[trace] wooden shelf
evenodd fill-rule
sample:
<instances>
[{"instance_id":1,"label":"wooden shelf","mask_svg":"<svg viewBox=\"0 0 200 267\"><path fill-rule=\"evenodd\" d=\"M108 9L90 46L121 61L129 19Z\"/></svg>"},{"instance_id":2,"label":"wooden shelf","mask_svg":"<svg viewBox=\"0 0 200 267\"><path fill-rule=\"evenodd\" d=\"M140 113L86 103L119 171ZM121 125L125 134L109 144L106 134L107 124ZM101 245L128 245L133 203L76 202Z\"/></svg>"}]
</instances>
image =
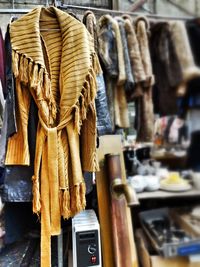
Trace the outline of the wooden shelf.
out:
<instances>
[{"instance_id":1,"label":"wooden shelf","mask_svg":"<svg viewBox=\"0 0 200 267\"><path fill-rule=\"evenodd\" d=\"M190 189L192 190L181 192L169 192L161 190L151 192L147 192L137 193L138 198L139 200L148 199L154 199L171 198L175 198L192 197L200 197L200 190L194 189Z\"/></svg>"}]
</instances>

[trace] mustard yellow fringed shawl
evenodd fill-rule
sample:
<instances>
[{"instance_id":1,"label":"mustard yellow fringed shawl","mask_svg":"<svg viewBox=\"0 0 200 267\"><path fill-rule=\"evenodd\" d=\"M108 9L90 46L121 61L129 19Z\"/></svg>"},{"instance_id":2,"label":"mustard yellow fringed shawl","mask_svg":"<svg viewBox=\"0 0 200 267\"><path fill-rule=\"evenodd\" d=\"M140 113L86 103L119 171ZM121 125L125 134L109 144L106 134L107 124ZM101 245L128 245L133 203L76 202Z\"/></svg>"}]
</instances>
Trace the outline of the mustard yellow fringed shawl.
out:
<instances>
[{"instance_id":1,"label":"mustard yellow fringed shawl","mask_svg":"<svg viewBox=\"0 0 200 267\"><path fill-rule=\"evenodd\" d=\"M86 171L96 171L98 167L96 156L96 114L94 102L96 91L96 75L101 71L98 60L94 50L94 42L84 25L68 14L54 7L47 8L36 8L11 24L10 30L13 60L13 70L16 81L16 92L18 103L18 132L9 139L6 158L6 164L29 165L29 153L27 128L31 94L38 107L39 120L37 132L33 182L33 212L41 215L41 267L51 266L50 240L52 235L58 235L61 229L60 222L61 216L68 218L85 208L85 186L82 173ZM45 32L44 28L52 28Z\"/></svg>"}]
</instances>

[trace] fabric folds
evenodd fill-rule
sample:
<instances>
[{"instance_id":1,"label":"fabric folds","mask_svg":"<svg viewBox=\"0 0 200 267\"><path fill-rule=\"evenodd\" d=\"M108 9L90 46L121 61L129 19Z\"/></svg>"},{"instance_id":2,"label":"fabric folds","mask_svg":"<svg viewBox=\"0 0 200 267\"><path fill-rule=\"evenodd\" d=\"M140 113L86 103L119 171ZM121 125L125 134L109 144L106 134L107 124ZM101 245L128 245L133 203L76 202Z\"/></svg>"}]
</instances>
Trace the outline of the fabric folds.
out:
<instances>
[{"instance_id":1,"label":"fabric folds","mask_svg":"<svg viewBox=\"0 0 200 267\"><path fill-rule=\"evenodd\" d=\"M39 119L37 131L33 183L33 211L39 215L41 212L41 266L51 266L50 247L50 236L60 234L60 217L68 218L85 208L85 185L83 177L83 171L96 171L98 167L96 156L96 112L94 102L97 89L96 76L102 72L94 48L94 42L84 25L68 14L54 7L47 8L36 8L11 24L10 31L12 47L12 58L13 70L16 81L16 92L19 105L18 131L9 139L6 160L7 165L17 164L22 165L30 165L27 128L30 105L30 97L32 96L37 106ZM40 30L51 27L51 34ZM80 144L88 144L87 149L82 149ZM82 142L79 141L80 133ZM82 152L80 155L80 147Z\"/></svg>"}]
</instances>

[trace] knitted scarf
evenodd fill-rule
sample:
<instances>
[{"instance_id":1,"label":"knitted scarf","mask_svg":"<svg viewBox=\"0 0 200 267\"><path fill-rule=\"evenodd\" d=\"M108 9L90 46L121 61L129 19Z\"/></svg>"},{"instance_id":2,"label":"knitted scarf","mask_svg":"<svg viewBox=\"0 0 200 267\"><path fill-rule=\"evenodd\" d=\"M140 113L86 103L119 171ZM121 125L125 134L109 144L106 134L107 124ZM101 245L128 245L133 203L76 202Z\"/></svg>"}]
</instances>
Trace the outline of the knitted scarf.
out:
<instances>
[{"instance_id":1,"label":"knitted scarf","mask_svg":"<svg viewBox=\"0 0 200 267\"><path fill-rule=\"evenodd\" d=\"M94 101L96 93L96 75L100 72L100 68L97 56L94 50L94 42L84 25L68 14L54 7L47 8L36 8L11 24L10 33L11 37L13 70L16 81L16 91L18 107L18 132L9 139L6 158L6 164L29 165L30 161L27 130L30 101L30 95L32 95L38 108L39 121L37 132L33 182L33 212L41 215L41 266L51 266L50 242L51 236L60 234L61 228L61 217L68 218L85 208L85 186L82 171L96 171L98 167L96 156L96 114ZM47 27L51 29L46 31Z\"/></svg>"}]
</instances>

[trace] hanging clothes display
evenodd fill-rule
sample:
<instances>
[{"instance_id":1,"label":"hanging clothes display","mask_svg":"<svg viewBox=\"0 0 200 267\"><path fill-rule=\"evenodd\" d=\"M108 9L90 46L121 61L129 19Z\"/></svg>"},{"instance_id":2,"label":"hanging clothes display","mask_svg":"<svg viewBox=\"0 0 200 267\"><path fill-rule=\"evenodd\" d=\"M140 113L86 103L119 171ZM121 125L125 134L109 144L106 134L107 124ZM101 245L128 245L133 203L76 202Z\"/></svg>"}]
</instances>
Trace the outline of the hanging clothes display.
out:
<instances>
[{"instance_id":1,"label":"hanging clothes display","mask_svg":"<svg viewBox=\"0 0 200 267\"><path fill-rule=\"evenodd\" d=\"M106 86L104 80L103 73L97 75L97 95L95 99L96 110L97 116L97 125L98 135L103 135L107 134L112 133L112 128L110 116L108 109L106 91ZM98 49L97 30L97 24L95 16L91 11L87 11L84 15L83 20L83 22L90 33L92 35L94 42L95 51L98 53Z\"/></svg>"},{"instance_id":2,"label":"hanging clothes display","mask_svg":"<svg viewBox=\"0 0 200 267\"><path fill-rule=\"evenodd\" d=\"M41 266L51 266L50 251L50 236L60 234L60 217L68 218L85 208L85 186L82 171L96 171L98 167L96 156L96 114L94 101L96 94L96 77L101 71L97 56L95 52L93 40L82 24L70 15L54 7L48 8L37 8L11 24L10 30L13 58L13 70L16 81L16 90L19 113L17 123L17 133L9 137L5 165L30 165L30 159L28 140L28 117L30 110L31 94L38 108L39 121L37 131L33 183L33 211L41 215ZM48 28L52 29L50 34L44 29ZM79 142L79 133L82 137Z\"/></svg>"},{"instance_id":3,"label":"hanging clothes display","mask_svg":"<svg viewBox=\"0 0 200 267\"><path fill-rule=\"evenodd\" d=\"M105 68L108 72L107 74L111 79L107 88L112 91L108 95L109 103L113 102L111 110L112 114L111 115L116 126L126 128L130 126L128 111L127 101L125 92L126 76L125 64L124 53L121 34L117 20L109 15L104 15L99 20L99 30L98 34L99 46L99 53ZM108 79L105 80L108 81Z\"/></svg>"},{"instance_id":4,"label":"hanging clothes display","mask_svg":"<svg viewBox=\"0 0 200 267\"><path fill-rule=\"evenodd\" d=\"M1 166L5 166L3 187L1 195L7 206L8 210L12 210L14 202L24 202L28 209L31 200L33 204L33 212L41 217L41 267L51 266L51 236L61 234L61 216L65 219L72 217L86 207L85 195L86 191L84 173L98 171L98 160L96 156L97 136L119 131L135 125L137 142L153 142L155 133L154 124L154 113L161 115L174 115L179 113L187 96L191 101L191 88L197 88L196 84L191 84L200 78L198 47L195 41L199 36L199 21L191 21L187 23L187 32L183 21L151 21L143 16L133 19L126 14L115 17L107 14L102 16L97 20L94 13L88 11L84 14L82 22L73 14L67 13L55 7L38 7L10 24L5 38L6 54L6 70L1 63L0 70L1 81L5 81L4 95L6 99L2 132L0 144L0 160ZM177 140L179 117L168 134L170 140ZM131 120L128 108L129 102L134 102L136 107L136 117L135 122ZM0 56L4 61L3 40L0 35ZM21 234L14 231L10 242L14 242ZM177 98L181 96L183 101L178 107ZM88 185L92 189L93 181L91 175ZM199 105L198 99L192 102ZM21 218L16 218L19 223ZM18 207L22 203L16 203Z\"/></svg>"},{"instance_id":5,"label":"hanging clothes display","mask_svg":"<svg viewBox=\"0 0 200 267\"><path fill-rule=\"evenodd\" d=\"M177 97L181 97L188 93L188 91L191 85L191 82L198 78L200 74L200 69L196 66L191 48L189 41L188 36L184 22L178 21L173 21L169 22L156 22L152 24L151 31L151 37L150 42L153 67L156 79L156 84L154 88L156 97L155 106L156 107L155 111L162 115L173 115L178 113Z\"/></svg>"},{"instance_id":6,"label":"hanging clothes display","mask_svg":"<svg viewBox=\"0 0 200 267\"><path fill-rule=\"evenodd\" d=\"M146 18L142 17L133 22L129 16L125 15L121 17L117 17L113 18L109 15L104 15L99 20L98 40L99 42L99 54L105 67L105 73L110 77L106 80L109 87L107 88L112 88L108 98L114 98L114 106L111 110L112 117L114 122L117 127L124 128L130 127L130 119L128 113L128 107L127 102L133 101L137 103L137 120L136 124L137 134L137 140L148 142L153 140L153 129L154 121L152 94L152 86L154 83L154 76L152 72L151 61L148 38L149 24Z\"/></svg>"}]
</instances>

